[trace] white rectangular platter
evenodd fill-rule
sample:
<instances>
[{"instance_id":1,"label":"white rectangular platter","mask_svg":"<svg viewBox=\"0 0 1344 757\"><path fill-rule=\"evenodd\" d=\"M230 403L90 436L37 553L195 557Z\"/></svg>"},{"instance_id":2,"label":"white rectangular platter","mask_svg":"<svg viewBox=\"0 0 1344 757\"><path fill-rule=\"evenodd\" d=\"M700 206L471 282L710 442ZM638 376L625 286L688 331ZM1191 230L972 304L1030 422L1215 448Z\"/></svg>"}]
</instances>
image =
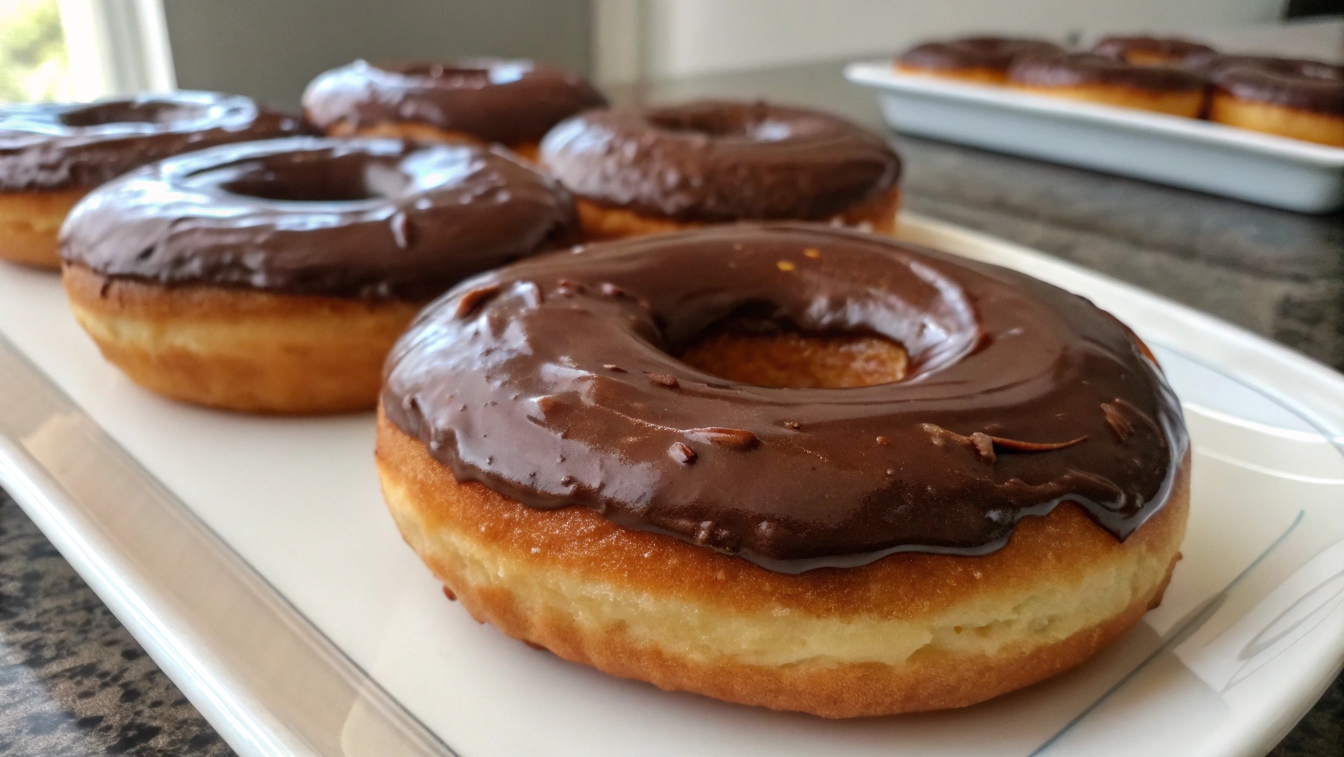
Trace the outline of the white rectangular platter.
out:
<instances>
[{"instance_id":1,"label":"white rectangular platter","mask_svg":"<svg viewBox=\"0 0 1344 757\"><path fill-rule=\"evenodd\" d=\"M1005 88L898 73L889 61L853 63L844 71L848 80L874 90L886 120L897 131L1162 183L1295 211L1322 213L1344 206L1344 149L1275 136L1194 119L1025 93Z\"/></svg>"},{"instance_id":2,"label":"white rectangular platter","mask_svg":"<svg viewBox=\"0 0 1344 757\"><path fill-rule=\"evenodd\" d=\"M1033 251L908 214L900 232L907 239L1022 270L1087 296L1128 322L1155 348L1184 404L1194 443L1193 507L1184 555L1163 604L1117 644L1064 676L977 707L928 715L841 722L730 705L605 676L505 638L449 601L398 536L382 505L371 457L372 415L296 420L229 415L175 404L139 390L105 362L70 317L55 276L0 265L0 481L230 744L242 755L625 755L1263 755L1289 730L1341 669L1344 641L1344 377L1295 353L1197 312Z\"/></svg>"}]
</instances>

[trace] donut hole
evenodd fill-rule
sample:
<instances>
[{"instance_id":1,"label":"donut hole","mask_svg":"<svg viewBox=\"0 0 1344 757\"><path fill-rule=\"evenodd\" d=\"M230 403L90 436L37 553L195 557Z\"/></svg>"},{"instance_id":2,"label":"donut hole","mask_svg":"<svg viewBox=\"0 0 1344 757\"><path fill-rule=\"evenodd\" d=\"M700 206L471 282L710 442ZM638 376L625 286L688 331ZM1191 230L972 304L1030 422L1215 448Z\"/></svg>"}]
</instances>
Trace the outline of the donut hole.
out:
<instances>
[{"instance_id":1,"label":"donut hole","mask_svg":"<svg viewBox=\"0 0 1344 757\"><path fill-rule=\"evenodd\" d=\"M769 118L765 105L755 106L723 103L719 104L696 104L650 111L647 117L649 122L656 127L665 131L701 135L714 138L735 137L758 141L778 141L786 139L797 132L797 127Z\"/></svg>"},{"instance_id":2,"label":"donut hole","mask_svg":"<svg viewBox=\"0 0 1344 757\"><path fill-rule=\"evenodd\" d=\"M489 70L484 67L462 66L447 65L439 63L416 63L392 67L387 69L404 75L437 79L450 79L458 81L463 84L474 83L481 85L489 83Z\"/></svg>"},{"instance_id":3,"label":"donut hole","mask_svg":"<svg viewBox=\"0 0 1344 757\"><path fill-rule=\"evenodd\" d=\"M98 104L71 110L61 114L59 119L63 125L76 128L85 128L120 123L159 124L188 121L204 117L208 109L204 106L194 106L171 102L155 101L118 101Z\"/></svg>"},{"instance_id":4,"label":"donut hole","mask_svg":"<svg viewBox=\"0 0 1344 757\"><path fill-rule=\"evenodd\" d=\"M909 364L908 353L900 344L876 334L819 333L804 331L792 323L735 316L713 325L695 337L678 356L682 361L702 371L733 382L775 388L852 388L897 382L907 377Z\"/></svg>"},{"instance_id":5,"label":"donut hole","mask_svg":"<svg viewBox=\"0 0 1344 757\"><path fill-rule=\"evenodd\" d=\"M215 184L224 191L232 194L269 200L291 202L356 202L396 196L405 190L408 178L391 165L369 160L361 154L336 155L316 152L295 152L258 160L244 161L204 171L191 177L192 181L204 184Z\"/></svg>"},{"instance_id":6,"label":"donut hole","mask_svg":"<svg viewBox=\"0 0 1344 757\"><path fill-rule=\"evenodd\" d=\"M480 88L490 85L497 85L519 80L532 67L529 61L498 60L500 61L485 61L475 64L470 62L448 63L423 62L381 67L385 70L407 76L433 79L440 85L465 88Z\"/></svg>"},{"instance_id":7,"label":"donut hole","mask_svg":"<svg viewBox=\"0 0 1344 757\"><path fill-rule=\"evenodd\" d=\"M1334 82L1344 83L1344 67L1315 61L1303 61L1301 68L1301 74L1308 78L1319 79Z\"/></svg>"}]
</instances>

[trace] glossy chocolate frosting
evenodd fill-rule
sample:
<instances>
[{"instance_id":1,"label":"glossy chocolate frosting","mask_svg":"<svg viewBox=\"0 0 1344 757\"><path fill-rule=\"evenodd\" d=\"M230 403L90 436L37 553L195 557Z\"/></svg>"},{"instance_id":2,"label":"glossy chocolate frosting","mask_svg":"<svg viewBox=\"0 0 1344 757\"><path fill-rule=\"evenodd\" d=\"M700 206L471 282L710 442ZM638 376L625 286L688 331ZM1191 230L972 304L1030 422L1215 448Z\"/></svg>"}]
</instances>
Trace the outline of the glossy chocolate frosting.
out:
<instances>
[{"instance_id":1,"label":"glossy chocolate frosting","mask_svg":"<svg viewBox=\"0 0 1344 757\"><path fill-rule=\"evenodd\" d=\"M699 222L790 219L827 220L895 186L902 170L899 158L882 137L842 119L813 111L767 104L704 100L672 106L591 111L562 122L541 143L541 163L577 196L607 206L628 209L643 215Z\"/></svg>"},{"instance_id":2,"label":"glossy chocolate frosting","mask_svg":"<svg viewBox=\"0 0 1344 757\"><path fill-rule=\"evenodd\" d=\"M1216 49L1204 44L1176 37L1168 37L1111 35L1102 38L1093 47L1091 52L1103 56L1134 63L1139 62L1131 60L1131 56L1146 56L1174 61L1183 61L1194 56L1202 56L1216 53Z\"/></svg>"},{"instance_id":3,"label":"glossy chocolate frosting","mask_svg":"<svg viewBox=\"0 0 1344 757\"><path fill-rule=\"evenodd\" d=\"M1015 60L1008 72L1008 83L1043 88L1087 86L1092 85L1115 86L1149 91L1184 92L1202 90L1207 86L1205 80L1196 73L1178 68L1155 66L1141 66L1096 54L1080 52L1049 56L1024 56Z\"/></svg>"},{"instance_id":4,"label":"glossy chocolate frosting","mask_svg":"<svg viewBox=\"0 0 1344 757\"><path fill-rule=\"evenodd\" d=\"M1052 42L1040 39L983 36L951 40L926 42L909 49L898 57L898 64L915 68L940 69L965 69L970 68L1000 70L1006 70L1016 57L1026 54L1053 54L1065 52L1063 48Z\"/></svg>"},{"instance_id":5,"label":"glossy chocolate frosting","mask_svg":"<svg viewBox=\"0 0 1344 757\"><path fill-rule=\"evenodd\" d=\"M109 277L126 277L170 286L201 284L303 294L424 301L442 293L464 277L573 240L578 229L571 197L556 183L508 155L469 145L414 145L395 140L341 140L301 137L218 147L153 164L96 189L74 208L61 233L63 259Z\"/></svg>"},{"instance_id":6,"label":"glossy chocolate frosting","mask_svg":"<svg viewBox=\"0 0 1344 757\"><path fill-rule=\"evenodd\" d=\"M899 550L981 554L1003 546L1017 521L1074 501L1118 540L1126 538L1166 502L1188 443L1179 403L1128 328L1086 300L1013 271L850 231L816 225L735 226L630 239L534 258L464 282L424 311L388 358L382 404L386 417L464 481L477 481L535 508L588 507L625 527L668 534L785 572L862 564ZM769 388L730 382L687 365L674 357L708 327L746 309L812 333L877 333L906 347L911 373L901 382L854 388Z\"/></svg>"},{"instance_id":7,"label":"glossy chocolate frosting","mask_svg":"<svg viewBox=\"0 0 1344 757\"><path fill-rule=\"evenodd\" d=\"M607 105L604 97L580 75L529 60L473 58L437 63L417 63L397 65L374 65L362 60L321 74L308 87L302 100L309 120L324 131L342 122L357 127L367 127L385 123L417 122L448 131L464 132L485 141L511 145L538 142L557 122L582 111Z\"/></svg>"},{"instance_id":8,"label":"glossy chocolate frosting","mask_svg":"<svg viewBox=\"0 0 1344 757\"><path fill-rule=\"evenodd\" d=\"M1202 71L1218 91L1238 98L1326 114L1344 115L1344 67L1314 60L1259 56L1207 56L1191 62L1191 68Z\"/></svg>"},{"instance_id":9,"label":"glossy chocolate frosting","mask_svg":"<svg viewBox=\"0 0 1344 757\"><path fill-rule=\"evenodd\" d=\"M262 109L249 98L214 93L184 91L163 95L149 95L76 104L21 104L0 106L0 191L37 191L96 186L137 167L166 157L221 144L304 134L307 128L297 119Z\"/></svg>"}]
</instances>

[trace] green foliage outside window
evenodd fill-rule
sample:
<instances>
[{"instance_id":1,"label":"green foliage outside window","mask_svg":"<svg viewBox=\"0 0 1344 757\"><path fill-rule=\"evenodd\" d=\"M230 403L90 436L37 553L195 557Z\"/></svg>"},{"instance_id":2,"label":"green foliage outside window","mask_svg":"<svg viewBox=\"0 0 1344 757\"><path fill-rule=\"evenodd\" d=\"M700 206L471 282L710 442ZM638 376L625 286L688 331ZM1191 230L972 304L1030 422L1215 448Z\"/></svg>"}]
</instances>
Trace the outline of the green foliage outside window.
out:
<instances>
[{"instance_id":1,"label":"green foliage outside window","mask_svg":"<svg viewBox=\"0 0 1344 757\"><path fill-rule=\"evenodd\" d=\"M10 12L0 16L0 101L31 101L64 100L70 98L70 75L57 0L28 0L19 4Z\"/></svg>"}]
</instances>

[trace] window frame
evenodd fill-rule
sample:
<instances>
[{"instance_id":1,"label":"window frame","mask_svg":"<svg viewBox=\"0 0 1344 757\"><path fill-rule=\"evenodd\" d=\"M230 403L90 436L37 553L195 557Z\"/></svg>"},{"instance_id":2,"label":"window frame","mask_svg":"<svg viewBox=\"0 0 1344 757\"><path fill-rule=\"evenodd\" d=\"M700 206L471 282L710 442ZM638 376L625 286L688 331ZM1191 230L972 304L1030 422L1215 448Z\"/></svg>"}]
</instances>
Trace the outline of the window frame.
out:
<instances>
[{"instance_id":1,"label":"window frame","mask_svg":"<svg viewBox=\"0 0 1344 757\"><path fill-rule=\"evenodd\" d=\"M144 92L165 92L177 89L171 49L161 0L57 0L65 36L74 96L79 100L90 100L113 95L126 95Z\"/></svg>"}]
</instances>

